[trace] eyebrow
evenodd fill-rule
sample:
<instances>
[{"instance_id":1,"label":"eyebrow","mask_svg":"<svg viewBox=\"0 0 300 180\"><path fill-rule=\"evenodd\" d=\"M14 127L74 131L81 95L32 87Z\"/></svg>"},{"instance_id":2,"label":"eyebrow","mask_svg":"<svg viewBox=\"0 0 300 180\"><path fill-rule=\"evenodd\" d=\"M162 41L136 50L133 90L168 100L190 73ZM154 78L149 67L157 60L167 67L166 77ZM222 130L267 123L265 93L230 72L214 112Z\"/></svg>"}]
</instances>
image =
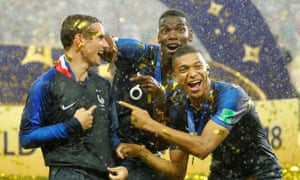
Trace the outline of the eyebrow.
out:
<instances>
[{"instance_id":1,"label":"eyebrow","mask_svg":"<svg viewBox=\"0 0 300 180\"><path fill-rule=\"evenodd\" d=\"M161 23L159 27L166 26L170 26L170 24L166 23L162 23L162 25ZM188 26L186 24L182 23L178 24L175 25L177 26Z\"/></svg>"}]
</instances>

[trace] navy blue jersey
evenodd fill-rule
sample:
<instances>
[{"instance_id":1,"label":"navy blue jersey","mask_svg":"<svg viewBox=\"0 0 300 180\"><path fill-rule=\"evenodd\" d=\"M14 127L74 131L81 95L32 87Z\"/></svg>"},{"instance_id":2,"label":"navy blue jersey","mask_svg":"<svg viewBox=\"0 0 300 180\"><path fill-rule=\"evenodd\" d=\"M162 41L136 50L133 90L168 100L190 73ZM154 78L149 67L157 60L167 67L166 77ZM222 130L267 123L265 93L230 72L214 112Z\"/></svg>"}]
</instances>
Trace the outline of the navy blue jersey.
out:
<instances>
[{"instance_id":1,"label":"navy blue jersey","mask_svg":"<svg viewBox=\"0 0 300 180\"><path fill-rule=\"evenodd\" d=\"M115 103L110 94L111 88L110 83L93 72L89 72L87 79L81 83L76 82L73 74L69 67L68 62L61 58L55 67L51 68L36 80L31 87L23 112L20 128L20 141L23 147L30 148L41 147L46 165L51 166L69 166L95 170L101 173L107 172L106 167L114 164L113 158L113 152L111 144L111 138L116 138L113 134L112 130L116 127L115 123L117 121ZM94 104L98 106L93 113L93 125L90 129L83 131L78 120L73 117L76 110L80 108L88 108ZM115 141L115 147L119 142Z\"/></svg>"},{"instance_id":2,"label":"navy blue jersey","mask_svg":"<svg viewBox=\"0 0 300 180\"><path fill-rule=\"evenodd\" d=\"M213 151L210 169L212 177L220 177L236 179L240 179L255 175L265 174L271 170L278 169L278 173L280 173L280 167L277 158L273 153L266 137L261 123L253 103L244 90L240 87L230 83L212 81L212 85L208 96L207 101L202 110L198 111L191 107L185 97L181 104L174 108L172 116L172 127L183 131L195 133L201 135L202 130L207 122L211 120L220 125L228 129L230 132L229 136ZM193 121L191 124L191 116Z\"/></svg>"},{"instance_id":3,"label":"navy blue jersey","mask_svg":"<svg viewBox=\"0 0 300 180\"><path fill-rule=\"evenodd\" d=\"M120 100L125 101L144 109L148 111L151 116L153 115L154 107L151 95L143 92L139 98L139 92L135 89L138 85L137 82L130 82L130 78L139 74L146 75L150 75L163 85L167 96L170 89L169 87L173 87L174 81L169 77L161 73L160 58L160 48L156 45L142 43L134 39L120 38L115 41L118 48L118 59L115 66L117 66L113 81L113 87L116 100ZM118 135L122 142L125 142L145 145L150 150L153 152L158 152L156 151L164 149L168 146L160 146L156 144L157 140L157 137L150 133L142 130L136 129L130 122L131 110L118 105L119 128Z\"/></svg>"}]
</instances>

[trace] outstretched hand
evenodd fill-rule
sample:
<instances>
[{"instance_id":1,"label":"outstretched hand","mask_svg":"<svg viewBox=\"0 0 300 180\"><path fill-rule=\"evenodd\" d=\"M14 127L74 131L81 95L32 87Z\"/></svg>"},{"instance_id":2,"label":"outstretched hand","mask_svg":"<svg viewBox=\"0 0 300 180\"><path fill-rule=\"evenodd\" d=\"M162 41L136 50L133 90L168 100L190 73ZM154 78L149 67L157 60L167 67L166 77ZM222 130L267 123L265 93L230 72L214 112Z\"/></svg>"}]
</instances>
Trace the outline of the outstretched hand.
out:
<instances>
[{"instance_id":1,"label":"outstretched hand","mask_svg":"<svg viewBox=\"0 0 300 180\"><path fill-rule=\"evenodd\" d=\"M132 110L131 115L131 124L135 126L136 128L141 129L145 128L145 126L146 124L152 122L150 121L154 121L150 116L148 112L145 110L133 105L123 101L119 101L118 103L122 106L128 108Z\"/></svg>"}]
</instances>

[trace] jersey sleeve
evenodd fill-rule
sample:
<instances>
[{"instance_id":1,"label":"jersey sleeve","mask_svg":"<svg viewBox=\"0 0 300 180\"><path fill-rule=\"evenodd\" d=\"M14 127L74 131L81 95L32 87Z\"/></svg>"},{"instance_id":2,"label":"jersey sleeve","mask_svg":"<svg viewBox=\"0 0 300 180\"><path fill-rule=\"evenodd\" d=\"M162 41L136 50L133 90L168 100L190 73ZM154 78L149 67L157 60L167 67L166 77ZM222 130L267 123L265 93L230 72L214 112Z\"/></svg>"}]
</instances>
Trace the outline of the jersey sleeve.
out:
<instances>
[{"instance_id":1,"label":"jersey sleeve","mask_svg":"<svg viewBox=\"0 0 300 180\"><path fill-rule=\"evenodd\" d=\"M234 126L247 112L249 108L249 104L250 100L248 96L244 90L240 87L233 84L227 84L227 85L220 89L216 98L216 102L215 102L217 107L216 112L211 116L211 120L212 120L216 123L230 130L234 127Z\"/></svg>"},{"instance_id":2,"label":"jersey sleeve","mask_svg":"<svg viewBox=\"0 0 300 180\"><path fill-rule=\"evenodd\" d=\"M139 41L135 39L127 38L117 38L115 41L116 45L118 49L118 58L116 64L117 68L120 68L129 67L132 65L141 63L143 59L141 57L148 55L152 49L156 52L159 52L159 46L157 45L144 43Z\"/></svg>"}]
</instances>

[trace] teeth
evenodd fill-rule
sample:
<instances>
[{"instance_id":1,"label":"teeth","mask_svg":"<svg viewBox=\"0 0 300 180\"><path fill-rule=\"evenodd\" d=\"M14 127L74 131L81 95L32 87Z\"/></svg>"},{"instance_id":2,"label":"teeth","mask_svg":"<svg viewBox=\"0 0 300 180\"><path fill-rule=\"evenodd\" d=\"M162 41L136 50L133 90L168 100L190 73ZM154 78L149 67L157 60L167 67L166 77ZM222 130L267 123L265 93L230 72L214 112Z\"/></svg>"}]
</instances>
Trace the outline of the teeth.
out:
<instances>
[{"instance_id":1,"label":"teeth","mask_svg":"<svg viewBox=\"0 0 300 180\"><path fill-rule=\"evenodd\" d=\"M170 48L174 49L179 47L179 45L177 44L170 44L166 46L169 48Z\"/></svg>"},{"instance_id":2,"label":"teeth","mask_svg":"<svg viewBox=\"0 0 300 180\"><path fill-rule=\"evenodd\" d=\"M202 82L200 80L198 81L189 82L189 84L196 84Z\"/></svg>"},{"instance_id":3,"label":"teeth","mask_svg":"<svg viewBox=\"0 0 300 180\"><path fill-rule=\"evenodd\" d=\"M188 83L189 86L193 86L197 84L200 84L201 83L200 79L199 81L195 81L191 82Z\"/></svg>"}]
</instances>

